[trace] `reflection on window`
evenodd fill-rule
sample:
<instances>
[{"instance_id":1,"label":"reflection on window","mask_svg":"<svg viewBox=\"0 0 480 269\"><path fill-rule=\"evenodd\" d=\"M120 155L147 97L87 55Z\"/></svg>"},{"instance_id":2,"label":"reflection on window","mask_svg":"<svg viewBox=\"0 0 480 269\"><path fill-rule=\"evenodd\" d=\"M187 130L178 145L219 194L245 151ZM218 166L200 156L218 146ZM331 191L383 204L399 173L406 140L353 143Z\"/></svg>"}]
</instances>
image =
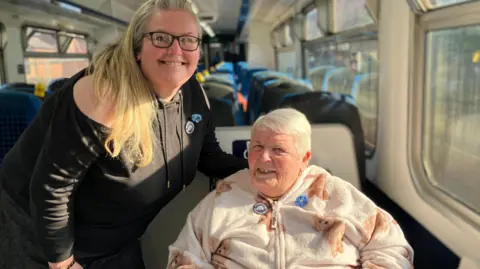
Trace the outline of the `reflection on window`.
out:
<instances>
[{"instance_id":1,"label":"reflection on window","mask_svg":"<svg viewBox=\"0 0 480 269\"><path fill-rule=\"evenodd\" d=\"M37 29L33 30L30 26L27 30L27 47L26 51L29 52L50 53L54 53L58 52L58 49L56 35L57 32L43 29Z\"/></svg>"},{"instance_id":2,"label":"reflection on window","mask_svg":"<svg viewBox=\"0 0 480 269\"><path fill-rule=\"evenodd\" d=\"M61 78L70 77L84 68L88 66L90 60L86 59L79 59L57 58L25 58L26 80L27 83L43 83L48 85L51 80Z\"/></svg>"},{"instance_id":3,"label":"reflection on window","mask_svg":"<svg viewBox=\"0 0 480 269\"><path fill-rule=\"evenodd\" d=\"M87 54L87 43L85 39L83 38L73 38L66 52L68 54Z\"/></svg>"},{"instance_id":4,"label":"reflection on window","mask_svg":"<svg viewBox=\"0 0 480 269\"><path fill-rule=\"evenodd\" d=\"M363 26L374 23L373 19L371 17L365 6L365 0L337 0L333 2L334 4L335 31L336 32L343 31Z\"/></svg>"},{"instance_id":5,"label":"reflection on window","mask_svg":"<svg viewBox=\"0 0 480 269\"><path fill-rule=\"evenodd\" d=\"M377 75L378 71L378 50L377 45L378 43L376 39L352 42L332 43L324 43L320 45L312 45L308 46L305 54L307 58L308 68L307 75L313 86L316 91L326 91L351 95L356 101L359 111L365 136L366 147L368 151L372 151L376 143L377 121L378 79Z\"/></svg>"},{"instance_id":6,"label":"reflection on window","mask_svg":"<svg viewBox=\"0 0 480 269\"><path fill-rule=\"evenodd\" d=\"M284 38L282 43L284 46L288 46L293 45L294 42L292 36L292 32L289 24L286 24L282 29L282 37Z\"/></svg>"},{"instance_id":7,"label":"reflection on window","mask_svg":"<svg viewBox=\"0 0 480 269\"><path fill-rule=\"evenodd\" d=\"M294 49L287 52L278 52L277 55L277 59L278 71L285 73L291 74L294 78L300 78L301 76L301 70L300 66L297 66L297 63L296 50Z\"/></svg>"},{"instance_id":8,"label":"reflection on window","mask_svg":"<svg viewBox=\"0 0 480 269\"><path fill-rule=\"evenodd\" d=\"M319 38L323 36L323 34L321 30L318 25L317 10L316 8L307 13L305 20L305 39L307 40L311 40Z\"/></svg>"},{"instance_id":9,"label":"reflection on window","mask_svg":"<svg viewBox=\"0 0 480 269\"><path fill-rule=\"evenodd\" d=\"M480 186L480 140L478 136L480 129L480 26L468 27L435 31L427 34L427 43L426 84L423 143L422 156L425 169L432 184L459 201L480 213L480 197L478 193Z\"/></svg>"}]
</instances>

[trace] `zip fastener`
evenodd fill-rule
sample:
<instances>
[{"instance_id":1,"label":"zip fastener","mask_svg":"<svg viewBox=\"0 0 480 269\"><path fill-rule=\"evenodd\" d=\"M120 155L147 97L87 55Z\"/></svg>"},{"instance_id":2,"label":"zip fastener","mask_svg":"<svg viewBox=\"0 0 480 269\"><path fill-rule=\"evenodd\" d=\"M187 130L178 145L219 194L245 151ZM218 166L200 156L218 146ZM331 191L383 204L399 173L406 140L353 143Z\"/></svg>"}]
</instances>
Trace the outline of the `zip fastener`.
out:
<instances>
[{"instance_id":1,"label":"zip fastener","mask_svg":"<svg viewBox=\"0 0 480 269\"><path fill-rule=\"evenodd\" d=\"M271 229L274 230L275 238L275 246L276 260L277 268L281 268L281 263L282 265L281 259L280 238L279 230L277 229L278 225L277 210L278 201L273 201L272 212Z\"/></svg>"},{"instance_id":2,"label":"zip fastener","mask_svg":"<svg viewBox=\"0 0 480 269\"><path fill-rule=\"evenodd\" d=\"M272 219L271 222L271 229L276 229L277 227L277 201L273 201Z\"/></svg>"}]
</instances>

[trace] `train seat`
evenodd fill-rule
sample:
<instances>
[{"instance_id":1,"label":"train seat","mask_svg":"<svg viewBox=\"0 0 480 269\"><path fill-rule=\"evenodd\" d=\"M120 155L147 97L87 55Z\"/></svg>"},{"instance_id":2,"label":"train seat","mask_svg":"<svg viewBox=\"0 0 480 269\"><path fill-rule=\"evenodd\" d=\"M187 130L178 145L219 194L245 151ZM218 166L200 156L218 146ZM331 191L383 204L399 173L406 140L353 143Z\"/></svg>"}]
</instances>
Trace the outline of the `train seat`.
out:
<instances>
[{"instance_id":1,"label":"train seat","mask_svg":"<svg viewBox=\"0 0 480 269\"><path fill-rule=\"evenodd\" d=\"M357 166L359 178L362 181L366 180L365 153L365 140L358 109L350 95L337 94L326 92L306 92L308 93L292 94L285 97L281 103L281 107L290 107L298 110L305 114L312 124L340 124L346 126L351 132L355 149Z\"/></svg>"},{"instance_id":2,"label":"train seat","mask_svg":"<svg viewBox=\"0 0 480 269\"><path fill-rule=\"evenodd\" d=\"M281 73L275 72L266 71L262 72L255 73L252 79L248 93L248 97L246 119L247 122L252 123L254 122L256 114L256 105L261 98L263 92L263 88L266 82L277 79L282 80L291 81L292 79L288 76Z\"/></svg>"},{"instance_id":3,"label":"train seat","mask_svg":"<svg viewBox=\"0 0 480 269\"><path fill-rule=\"evenodd\" d=\"M5 91L0 91L0 163L2 162L4 157L10 149L16 142L23 132L34 118L38 112L42 103L37 97L31 94L23 92Z\"/></svg>"},{"instance_id":4,"label":"train seat","mask_svg":"<svg viewBox=\"0 0 480 269\"><path fill-rule=\"evenodd\" d=\"M263 71L267 71L267 69L265 68L252 68L247 70L246 70L242 80L241 87L241 93L248 98L248 91L250 87L250 84L253 74L259 72Z\"/></svg>"},{"instance_id":5,"label":"train seat","mask_svg":"<svg viewBox=\"0 0 480 269\"><path fill-rule=\"evenodd\" d=\"M214 123L216 127L229 126L233 126L237 125L235 120L234 113L235 108L233 104L230 100L223 98L208 97L210 105L211 112L210 114Z\"/></svg>"},{"instance_id":6,"label":"train seat","mask_svg":"<svg viewBox=\"0 0 480 269\"><path fill-rule=\"evenodd\" d=\"M255 119L259 117L260 115L265 114L275 109L280 107L281 101L283 97L289 94L298 93L302 93L311 92L311 89L305 85L298 83L294 81L287 81L279 79L281 80L270 81L266 83L263 89L263 93L261 95L261 99L258 100L257 107L258 108L258 104L260 104L257 115L256 115Z\"/></svg>"},{"instance_id":7,"label":"train seat","mask_svg":"<svg viewBox=\"0 0 480 269\"><path fill-rule=\"evenodd\" d=\"M232 75L235 73L234 67L232 62L224 62L220 64L216 67L216 72L219 73L233 74Z\"/></svg>"}]
</instances>

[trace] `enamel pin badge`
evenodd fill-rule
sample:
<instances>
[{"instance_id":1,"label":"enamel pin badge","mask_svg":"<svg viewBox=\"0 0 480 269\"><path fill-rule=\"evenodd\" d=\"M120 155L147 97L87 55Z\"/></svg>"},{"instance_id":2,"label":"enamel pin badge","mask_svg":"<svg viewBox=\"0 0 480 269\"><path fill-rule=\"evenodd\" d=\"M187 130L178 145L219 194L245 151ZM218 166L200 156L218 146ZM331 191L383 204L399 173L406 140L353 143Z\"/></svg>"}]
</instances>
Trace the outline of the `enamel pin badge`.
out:
<instances>
[{"instance_id":1,"label":"enamel pin badge","mask_svg":"<svg viewBox=\"0 0 480 269\"><path fill-rule=\"evenodd\" d=\"M190 135L191 134L194 132L195 128L195 126L193 122L192 121L188 121L185 126L185 132Z\"/></svg>"},{"instance_id":2,"label":"enamel pin badge","mask_svg":"<svg viewBox=\"0 0 480 269\"><path fill-rule=\"evenodd\" d=\"M268 209L268 208L265 204L258 202L253 205L253 211L257 214L259 215L263 215L267 213Z\"/></svg>"},{"instance_id":3,"label":"enamel pin badge","mask_svg":"<svg viewBox=\"0 0 480 269\"><path fill-rule=\"evenodd\" d=\"M297 206L302 208L308 204L308 199L306 195L301 195L297 197L295 203Z\"/></svg>"},{"instance_id":4,"label":"enamel pin badge","mask_svg":"<svg viewBox=\"0 0 480 269\"><path fill-rule=\"evenodd\" d=\"M198 122L202 121L202 116L199 114L194 114L191 116L191 120L195 123L200 123Z\"/></svg>"}]
</instances>

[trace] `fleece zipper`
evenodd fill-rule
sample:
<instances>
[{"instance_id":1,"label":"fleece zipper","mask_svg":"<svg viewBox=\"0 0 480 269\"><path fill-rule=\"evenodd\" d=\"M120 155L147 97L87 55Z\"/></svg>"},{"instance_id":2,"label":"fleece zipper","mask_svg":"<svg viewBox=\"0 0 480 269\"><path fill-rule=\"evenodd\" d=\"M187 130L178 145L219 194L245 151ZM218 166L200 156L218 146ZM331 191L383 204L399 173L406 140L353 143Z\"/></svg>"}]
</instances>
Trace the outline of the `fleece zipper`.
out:
<instances>
[{"instance_id":1,"label":"fleece zipper","mask_svg":"<svg viewBox=\"0 0 480 269\"><path fill-rule=\"evenodd\" d=\"M270 225L271 225L270 228L274 231L275 241L275 249L274 247L275 255L275 262L276 266L275 268L281 269L285 268L285 243L282 234L281 224L279 224L279 215L278 211L279 203L278 201L272 201L272 217Z\"/></svg>"}]
</instances>

